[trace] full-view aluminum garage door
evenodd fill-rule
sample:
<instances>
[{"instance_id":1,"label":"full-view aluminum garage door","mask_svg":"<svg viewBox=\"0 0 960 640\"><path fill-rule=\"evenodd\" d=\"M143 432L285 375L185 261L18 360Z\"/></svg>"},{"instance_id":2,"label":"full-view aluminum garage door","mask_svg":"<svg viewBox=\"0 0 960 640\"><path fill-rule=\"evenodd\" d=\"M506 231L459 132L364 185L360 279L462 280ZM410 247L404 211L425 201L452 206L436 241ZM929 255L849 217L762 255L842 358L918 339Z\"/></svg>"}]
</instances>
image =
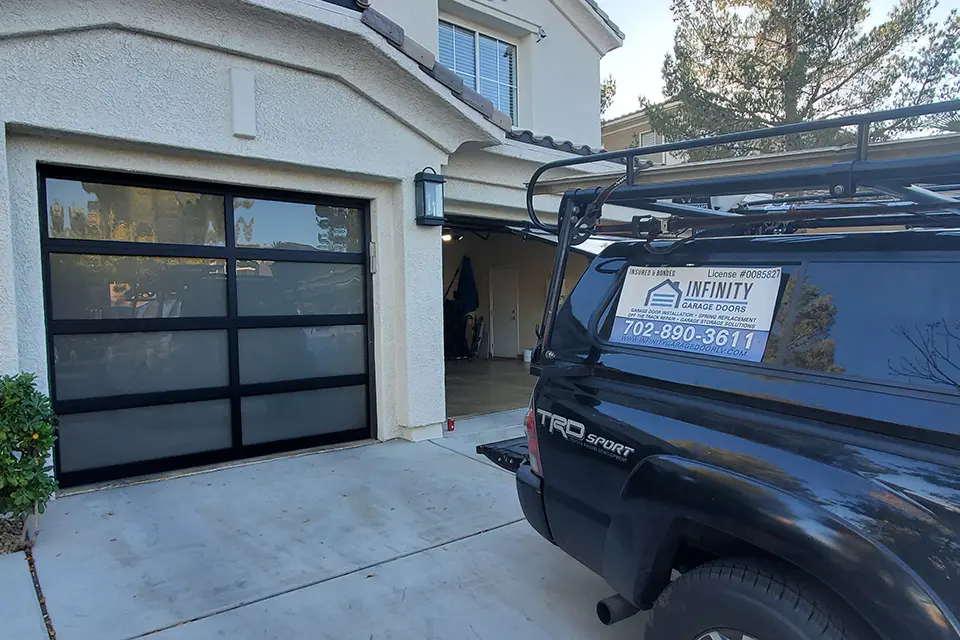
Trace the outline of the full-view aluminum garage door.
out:
<instances>
[{"instance_id":1,"label":"full-view aluminum garage door","mask_svg":"<svg viewBox=\"0 0 960 640\"><path fill-rule=\"evenodd\" d=\"M39 171L45 304L51 393L60 424L55 463L62 487L331 443L369 438L374 420L369 280L366 255L368 244L368 205L362 201L44 166Z\"/></svg>"}]
</instances>

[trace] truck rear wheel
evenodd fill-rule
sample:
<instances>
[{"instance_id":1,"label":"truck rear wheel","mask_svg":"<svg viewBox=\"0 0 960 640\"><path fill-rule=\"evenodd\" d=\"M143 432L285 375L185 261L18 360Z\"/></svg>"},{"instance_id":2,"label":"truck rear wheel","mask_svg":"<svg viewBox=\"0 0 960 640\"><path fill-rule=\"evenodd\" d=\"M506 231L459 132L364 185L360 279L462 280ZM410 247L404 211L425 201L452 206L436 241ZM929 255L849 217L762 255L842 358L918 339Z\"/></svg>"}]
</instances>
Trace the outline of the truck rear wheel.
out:
<instances>
[{"instance_id":1,"label":"truck rear wheel","mask_svg":"<svg viewBox=\"0 0 960 640\"><path fill-rule=\"evenodd\" d=\"M645 640L861 640L847 629L836 611L832 611L826 599L818 590L788 568L754 560L720 560L703 565L684 574L670 584L657 600L646 626Z\"/></svg>"}]
</instances>

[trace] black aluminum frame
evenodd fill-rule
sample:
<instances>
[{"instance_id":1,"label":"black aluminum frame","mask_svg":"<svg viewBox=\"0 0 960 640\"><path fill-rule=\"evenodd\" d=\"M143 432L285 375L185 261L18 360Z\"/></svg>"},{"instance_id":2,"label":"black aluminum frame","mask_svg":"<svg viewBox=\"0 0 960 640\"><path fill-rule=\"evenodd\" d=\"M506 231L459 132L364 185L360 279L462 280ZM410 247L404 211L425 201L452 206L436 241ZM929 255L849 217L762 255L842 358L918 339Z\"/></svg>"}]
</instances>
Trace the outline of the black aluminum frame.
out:
<instances>
[{"instance_id":1,"label":"black aluminum frame","mask_svg":"<svg viewBox=\"0 0 960 640\"><path fill-rule=\"evenodd\" d=\"M66 487L118 479L375 437L376 431L376 400L372 276L370 264L371 223L369 201L265 188L234 186L200 181L44 164L37 165L45 330L47 345L48 381L54 412L61 415L212 400L230 400L232 444L229 448L69 472L61 471L59 443L54 449L54 469L61 487ZM226 313L225 317L53 320L50 255L55 253L153 257L217 258L226 261ZM57 400L53 336L64 335L189 330L222 330L227 332L229 381L226 387L200 388L64 400ZM219 196L224 200L225 238L224 247L50 238L45 179L59 179L188 192ZM348 315L242 316L238 314L236 261L249 259L272 260L287 262L357 264L363 266L365 313ZM311 327L338 325L364 325L366 374L320 377L251 384L239 383L239 330L253 328ZM358 209L361 213L363 250L357 253L236 247L234 199L238 197ZM241 398L246 397L353 386L366 385L366 428L248 445L242 443Z\"/></svg>"}]
</instances>

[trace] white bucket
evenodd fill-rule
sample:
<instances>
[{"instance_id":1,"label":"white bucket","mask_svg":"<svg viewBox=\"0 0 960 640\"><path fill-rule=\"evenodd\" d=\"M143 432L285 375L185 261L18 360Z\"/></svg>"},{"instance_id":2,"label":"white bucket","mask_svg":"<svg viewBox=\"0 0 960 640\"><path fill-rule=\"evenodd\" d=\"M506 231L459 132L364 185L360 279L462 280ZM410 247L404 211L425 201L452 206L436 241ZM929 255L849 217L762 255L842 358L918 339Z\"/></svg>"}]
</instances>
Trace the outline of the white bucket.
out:
<instances>
[{"instance_id":1,"label":"white bucket","mask_svg":"<svg viewBox=\"0 0 960 640\"><path fill-rule=\"evenodd\" d=\"M532 350L523 350L523 362L528 364L532 362Z\"/></svg>"}]
</instances>

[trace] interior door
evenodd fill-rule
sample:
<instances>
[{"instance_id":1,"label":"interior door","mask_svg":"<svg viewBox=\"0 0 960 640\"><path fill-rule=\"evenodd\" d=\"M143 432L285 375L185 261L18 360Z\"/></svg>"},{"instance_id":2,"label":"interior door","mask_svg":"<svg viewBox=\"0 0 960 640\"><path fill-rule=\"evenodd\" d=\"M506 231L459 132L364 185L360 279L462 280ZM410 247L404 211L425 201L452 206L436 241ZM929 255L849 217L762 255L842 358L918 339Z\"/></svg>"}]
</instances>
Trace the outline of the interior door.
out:
<instances>
[{"instance_id":1,"label":"interior door","mask_svg":"<svg viewBox=\"0 0 960 640\"><path fill-rule=\"evenodd\" d=\"M518 275L516 268L512 267L492 268L490 272L492 332L494 357L515 358L520 353L519 342L518 313L519 300Z\"/></svg>"}]
</instances>

